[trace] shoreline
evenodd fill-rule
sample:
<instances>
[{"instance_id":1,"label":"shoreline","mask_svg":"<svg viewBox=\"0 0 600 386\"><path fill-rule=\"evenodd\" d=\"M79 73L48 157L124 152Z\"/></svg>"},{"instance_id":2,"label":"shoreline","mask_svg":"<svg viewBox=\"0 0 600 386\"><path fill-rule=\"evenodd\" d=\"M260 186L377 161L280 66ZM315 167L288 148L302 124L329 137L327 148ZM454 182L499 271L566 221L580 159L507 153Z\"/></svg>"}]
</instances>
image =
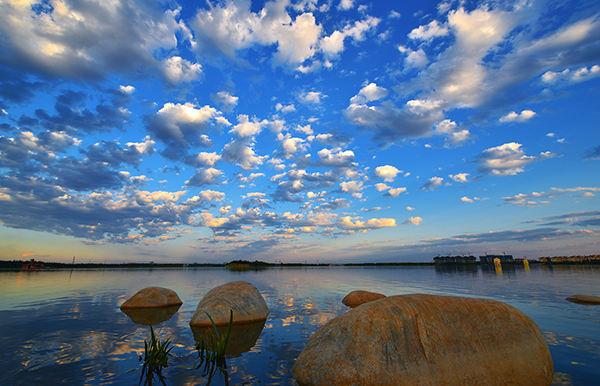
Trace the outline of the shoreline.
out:
<instances>
[{"instance_id":1,"label":"shoreline","mask_svg":"<svg viewBox=\"0 0 600 386\"><path fill-rule=\"evenodd\" d=\"M205 268L227 268L233 270L256 270L272 268L327 267L384 267L409 266L489 266L489 264L479 262L465 263L406 262L357 263L270 263L259 261L252 262L240 260L224 263L76 263L78 264L39 261L35 261L35 267L31 260L14 260L8 261L0 260L0 271L10 271L23 270L27 271L46 270L79 269L158 269ZM542 257L536 260L528 260L530 265L565 265L600 264L600 255L593 255L583 256L577 255L572 256ZM502 265L523 265L521 261L506 263Z\"/></svg>"}]
</instances>

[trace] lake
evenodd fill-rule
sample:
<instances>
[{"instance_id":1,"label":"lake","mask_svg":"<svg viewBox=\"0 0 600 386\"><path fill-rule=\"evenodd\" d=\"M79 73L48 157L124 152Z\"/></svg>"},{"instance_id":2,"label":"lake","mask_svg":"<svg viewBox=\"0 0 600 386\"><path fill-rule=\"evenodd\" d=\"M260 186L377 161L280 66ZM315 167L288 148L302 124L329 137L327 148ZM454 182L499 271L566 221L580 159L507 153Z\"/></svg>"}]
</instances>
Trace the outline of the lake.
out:
<instances>
[{"instance_id":1,"label":"lake","mask_svg":"<svg viewBox=\"0 0 600 386\"><path fill-rule=\"evenodd\" d=\"M291 371L294 362L313 333L326 322L349 310L340 302L349 292L359 289L382 293L386 295L417 293L452 295L493 299L505 302L524 312L540 327L548 343L554 362L554 385L597 385L600 378L600 306L588 306L567 302L565 297L575 294L600 295L600 266L588 265L549 266L533 264L528 272L520 265L504 267L502 274L481 266L453 267L416 266L412 267L335 267L270 268L258 271L233 271L223 268L105 270L6 271L0 273L0 385L138 385L142 367L139 357L144 353L144 340L150 340L150 327L137 324L118 307L140 289L149 286L162 286L176 291L184 303L171 319L154 326L160 338L170 337L174 347L168 368L163 371L168 385L219 385L297 385ZM193 332L188 325L198 303L205 293L217 286L237 279L253 283L264 297L271 312L264 326L259 326L255 344L227 360L228 374L217 373L210 381L200 370L190 369L197 357Z\"/></svg>"}]
</instances>

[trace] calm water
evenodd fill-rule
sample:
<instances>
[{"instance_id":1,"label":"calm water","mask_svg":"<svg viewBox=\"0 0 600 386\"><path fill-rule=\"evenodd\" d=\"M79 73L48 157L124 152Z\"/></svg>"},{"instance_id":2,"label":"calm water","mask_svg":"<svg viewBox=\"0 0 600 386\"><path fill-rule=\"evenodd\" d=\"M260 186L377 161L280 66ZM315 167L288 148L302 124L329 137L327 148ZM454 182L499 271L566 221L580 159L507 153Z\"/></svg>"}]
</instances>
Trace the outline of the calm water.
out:
<instances>
[{"instance_id":1,"label":"calm water","mask_svg":"<svg viewBox=\"0 0 600 386\"><path fill-rule=\"evenodd\" d=\"M161 339L170 336L175 346L169 367L164 371L169 385L206 385L208 381L198 370L188 369L197 357L193 333L188 324L199 301L208 290L230 281L243 280L253 283L264 296L271 312L253 347L227 361L228 377L218 373L211 381L210 385L296 385L291 370L295 360L314 331L332 318L348 310L340 301L346 294L359 288L389 295L413 293L440 294L489 298L503 301L523 311L537 323L547 339L554 362L555 373L553 385L598 385L600 377L600 306L584 306L564 301L571 294L600 295L600 266L539 267L535 266L528 273L521 267L505 269L501 276L493 270L471 267L464 270L442 270L432 267L359 268L353 267L267 269L262 271L233 272L222 268L197 269L112 270L19 272L0 272L0 385L138 385L142 365L138 359L144 348L144 340L149 338L149 327L136 324L118 308L122 303L141 288L148 286L161 286L175 290L185 303L172 318L158 326Z\"/></svg>"}]
</instances>

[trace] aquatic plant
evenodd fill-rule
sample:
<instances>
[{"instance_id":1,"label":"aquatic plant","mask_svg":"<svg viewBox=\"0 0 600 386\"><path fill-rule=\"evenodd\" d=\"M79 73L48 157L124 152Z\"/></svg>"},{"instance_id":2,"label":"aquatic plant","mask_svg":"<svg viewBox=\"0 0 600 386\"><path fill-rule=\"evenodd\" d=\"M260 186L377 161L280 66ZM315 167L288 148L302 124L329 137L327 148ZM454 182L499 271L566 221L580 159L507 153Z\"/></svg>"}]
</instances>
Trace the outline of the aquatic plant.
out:
<instances>
[{"instance_id":1,"label":"aquatic plant","mask_svg":"<svg viewBox=\"0 0 600 386\"><path fill-rule=\"evenodd\" d=\"M196 349L198 350L199 358L196 362L194 367L198 369L203 366L203 376L209 375L209 383L217 368L227 376L226 371L225 352L230 338L233 322L233 310L230 310L230 318L227 331L225 335L220 334L211 316L205 312L210 320L214 330L215 334L209 329L205 335L196 345ZM205 341L206 334L209 338Z\"/></svg>"},{"instance_id":2,"label":"aquatic plant","mask_svg":"<svg viewBox=\"0 0 600 386\"><path fill-rule=\"evenodd\" d=\"M139 383L140 385L144 379L144 386L151 386L155 375L156 375L161 383L166 386L165 378L162 374L162 369L168 366L168 357L173 354L169 353L172 349L170 338L163 340L159 339L154 332L152 326L150 326L151 337L149 345L145 339L144 342L144 357L140 356L140 361L144 361Z\"/></svg>"}]
</instances>

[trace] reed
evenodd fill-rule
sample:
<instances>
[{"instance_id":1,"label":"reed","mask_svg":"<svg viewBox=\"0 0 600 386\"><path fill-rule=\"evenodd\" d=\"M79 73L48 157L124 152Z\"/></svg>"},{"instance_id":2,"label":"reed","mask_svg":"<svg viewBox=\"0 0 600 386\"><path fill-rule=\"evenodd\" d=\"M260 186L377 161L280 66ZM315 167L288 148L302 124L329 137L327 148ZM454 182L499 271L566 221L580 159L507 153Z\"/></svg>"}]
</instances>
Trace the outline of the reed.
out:
<instances>
[{"instance_id":1,"label":"reed","mask_svg":"<svg viewBox=\"0 0 600 386\"><path fill-rule=\"evenodd\" d=\"M150 327L151 335L150 344L145 339L144 342L145 346L143 359L140 355L140 360L143 361L143 365L142 372L139 383L140 385L144 380L144 386L151 386L155 375L156 375L161 383L166 386L165 378L162 374L162 369L168 366L168 358L171 354L172 346L169 338L162 340L157 337L151 325Z\"/></svg>"},{"instance_id":2,"label":"reed","mask_svg":"<svg viewBox=\"0 0 600 386\"><path fill-rule=\"evenodd\" d=\"M209 375L212 376L217 368L226 374L225 352L230 338L233 322L233 311L230 309L230 318L227 332L224 336L220 335L218 330L211 316L207 313L206 313L212 324L215 333L214 335L210 329L208 331L208 338L205 342L204 336L196 345L196 349L198 350L199 358L195 364L195 368L201 368L204 364L203 372L203 376Z\"/></svg>"}]
</instances>

